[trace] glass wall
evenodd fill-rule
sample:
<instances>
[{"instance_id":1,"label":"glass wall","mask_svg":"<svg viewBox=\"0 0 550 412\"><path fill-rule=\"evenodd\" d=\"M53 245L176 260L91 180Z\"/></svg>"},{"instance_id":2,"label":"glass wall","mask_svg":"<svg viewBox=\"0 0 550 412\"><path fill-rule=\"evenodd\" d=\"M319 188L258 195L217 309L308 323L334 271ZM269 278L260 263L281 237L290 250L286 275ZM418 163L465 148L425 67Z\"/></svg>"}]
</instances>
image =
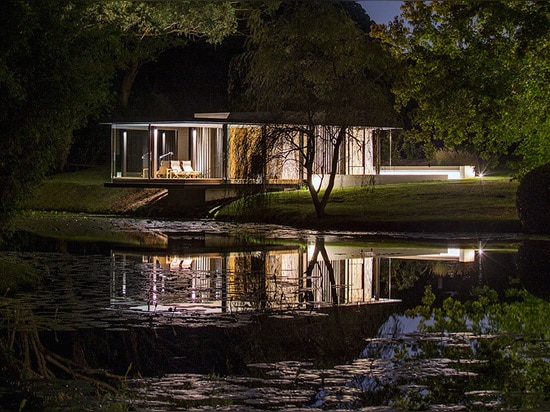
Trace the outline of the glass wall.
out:
<instances>
[{"instance_id":1,"label":"glass wall","mask_svg":"<svg viewBox=\"0 0 550 412\"><path fill-rule=\"evenodd\" d=\"M177 130L155 129L153 130L154 142L154 157L153 161L155 173L153 177L167 177L166 169L170 168L170 161L177 157L178 149ZM160 170L163 164L165 165L165 170Z\"/></svg>"},{"instance_id":2,"label":"glass wall","mask_svg":"<svg viewBox=\"0 0 550 412\"><path fill-rule=\"evenodd\" d=\"M171 178L224 178L224 154L223 130L222 126L201 127L189 126L181 124L171 126L167 125L158 126L145 124L120 124L112 127L112 178L166 179ZM188 173L178 173L178 165L182 172L187 169Z\"/></svg>"},{"instance_id":3,"label":"glass wall","mask_svg":"<svg viewBox=\"0 0 550 412\"><path fill-rule=\"evenodd\" d=\"M238 124L228 125L210 123L120 124L112 126L112 178L169 179L180 178L239 179L250 180L266 178L271 182L278 180L297 182L304 178L300 154L304 141L299 128L288 126L269 126ZM373 129L357 127L349 129L345 142L341 146L337 174L366 175L375 174L374 165ZM325 174L329 172L333 156L333 144L338 128L318 126L316 130L316 160L314 166L314 174Z\"/></svg>"},{"instance_id":4,"label":"glass wall","mask_svg":"<svg viewBox=\"0 0 550 412\"><path fill-rule=\"evenodd\" d=\"M345 161L347 166L346 174L353 175L360 175L375 174L374 165L373 136L373 129L363 128L350 128L349 138L347 139Z\"/></svg>"},{"instance_id":5,"label":"glass wall","mask_svg":"<svg viewBox=\"0 0 550 412\"><path fill-rule=\"evenodd\" d=\"M129 128L119 129L115 127L112 131L112 178L129 177L143 177L144 170L147 174L147 167L149 163L149 141L147 129Z\"/></svg>"},{"instance_id":6,"label":"glass wall","mask_svg":"<svg viewBox=\"0 0 550 412\"><path fill-rule=\"evenodd\" d=\"M191 144L194 161L192 163L194 170L199 171L204 178L222 178L224 169L223 164L223 129L219 128L205 127L192 128L192 139Z\"/></svg>"},{"instance_id":7,"label":"glass wall","mask_svg":"<svg viewBox=\"0 0 550 412\"><path fill-rule=\"evenodd\" d=\"M284 126L277 127L253 125L232 125L229 130L229 177L233 179L241 179L252 180L264 177L270 181L277 180L300 180L302 175L300 157L301 137L299 132Z\"/></svg>"}]
</instances>

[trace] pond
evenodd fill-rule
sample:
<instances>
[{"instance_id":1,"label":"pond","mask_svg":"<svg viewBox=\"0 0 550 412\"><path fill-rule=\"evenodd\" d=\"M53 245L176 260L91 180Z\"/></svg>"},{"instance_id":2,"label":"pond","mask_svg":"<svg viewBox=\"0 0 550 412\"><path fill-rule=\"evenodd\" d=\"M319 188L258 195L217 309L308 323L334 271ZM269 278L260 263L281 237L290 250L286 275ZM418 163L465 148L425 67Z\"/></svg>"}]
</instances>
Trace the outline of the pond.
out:
<instances>
[{"instance_id":1,"label":"pond","mask_svg":"<svg viewBox=\"0 0 550 412\"><path fill-rule=\"evenodd\" d=\"M550 372L549 323L550 241L527 240L515 235L486 236L462 235L413 236L408 234L313 233L275 226L237 225L203 221L192 222L112 220L112 230L123 231L138 242L78 242L65 239L62 233L55 240L16 232L0 251L0 259L26 263L47 273L42 283L32 290L0 298L2 351L16 359L20 375L0 378L0 409L111 410L322 410L379 408L417 410L483 410L492 409L549 410Z\"/></svg>"}]
</instances>

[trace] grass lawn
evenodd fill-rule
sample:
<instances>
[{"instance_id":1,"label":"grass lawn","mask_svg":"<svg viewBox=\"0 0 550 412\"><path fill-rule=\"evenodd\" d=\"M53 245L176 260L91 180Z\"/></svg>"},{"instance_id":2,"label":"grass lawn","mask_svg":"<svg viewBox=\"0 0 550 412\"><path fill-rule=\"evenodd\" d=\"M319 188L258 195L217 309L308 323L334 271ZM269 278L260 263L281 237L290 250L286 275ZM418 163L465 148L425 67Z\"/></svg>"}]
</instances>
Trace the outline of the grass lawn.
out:
<instances>
[{"instance_id":1,"label":"grass lawn","mask_svg":"<svg viewBox=\"0 0 550 412\"><path fill-rule=\"evenodd\" d=\"M125 213L130 211L142 202L155 195L160 190L150 189L122 188L104 188L104 183L110 181L110 172L108 167L96 167L76 172L57 174L45 180L32 199L27 202L24 207L31 210L52 211L59 211L96 214Z\"/></svg>"},{"instance_id":2,"label":"grass lawn","mask_svg":"<svg viewBox=\"0 0 550 412\"><path fill-rule=\"evenodd\" d=\"M266 201L257 201L250 199L237 201L217 211L216 217L225 220L240 220L282 224L313 229L336 229L366 231L379 230L386 231L486 231L516 232L521 231L516 205L516 193L518 182L506 177L486 177L466 180L421 182L354 188L334 189L326 210L327 216L321 219L316 218L308 190L302 190L269 194ZM102 185L109 180L109 168L102 167L77 172L55 175L45 181L33 200L29 201L25 208L32 210L98 214L123 214L135 212L141 206L140 212L154 217L154 208L141 207L160 193L158 189L106 188Z\"/></svg>"},{"instance_id":3,"label":"grass lawn","mask_svg":"<svg viewBox=\"0 0 550 412\"><path fill-rule=\"evenodd\" d=\"M236 202L218 212L218 217L225 219L242 219L286 224L301 227L328 229L385 230L452 231L520 231L520 226L515 200L518 183L507 177L491 178L384 185L374 187L337 189L333 191L326 210L327 216L321 219L317 219L307 190L271 194L265 203Z\"/></svg>"}]
</instances>

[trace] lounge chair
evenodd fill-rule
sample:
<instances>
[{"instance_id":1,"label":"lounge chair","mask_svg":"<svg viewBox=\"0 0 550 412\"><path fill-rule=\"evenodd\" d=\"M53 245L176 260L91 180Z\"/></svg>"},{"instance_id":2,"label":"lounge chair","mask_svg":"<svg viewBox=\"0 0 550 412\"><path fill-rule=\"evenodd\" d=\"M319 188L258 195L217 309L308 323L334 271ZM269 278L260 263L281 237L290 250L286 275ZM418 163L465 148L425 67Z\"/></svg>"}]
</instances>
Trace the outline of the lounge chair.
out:
<instances>
[{"instance_id":1,"label":"lounge chair","mask_svg":"<svg viewBox=\"0 0 550 412\"><path fill-rule=\"evenodd\" d=\"M183 161L173 160L170 165L171 173L171 177L182 178L196 178L200 176L202 172L194 171L191 165L191 161Z\"/></svg>"}]
</instances>

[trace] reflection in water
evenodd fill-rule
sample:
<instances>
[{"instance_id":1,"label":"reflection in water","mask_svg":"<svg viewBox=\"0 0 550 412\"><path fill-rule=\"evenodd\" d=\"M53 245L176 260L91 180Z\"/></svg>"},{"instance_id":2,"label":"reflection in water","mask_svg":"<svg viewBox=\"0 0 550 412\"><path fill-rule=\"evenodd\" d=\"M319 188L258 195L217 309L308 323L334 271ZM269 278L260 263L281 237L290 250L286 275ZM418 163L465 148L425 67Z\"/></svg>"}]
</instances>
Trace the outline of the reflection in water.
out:
<instances>
[{"instance_id":1,"label":"reflection in water","mask_svg":"<svg viewBox=\"0 0 550 412\"><path fill-rule=\"evenodd\" d=\"M323 237L318 237L310 244L286 247L264 245L254 250L193 253L148 254L117 250L112 252L111 295L111 308L127 306L128 302L141 303L132 305L131 309L152 312L232 313L244 311L312 309L331 306L393 301L392 296L392 272L400 273L400 262L438 262L440 266L434 266L434 271L452 270L442 265L442 261L463 264L476 262L476 250L455 248L410 249L382 248L326 243ZM205 236L205 246L219 242L218 236ZM444 273L440 273L440 284Z\"/></svg>"},{"instance_id":2,"label":"reflection in water","mask_svg":"<svg viewBox=\"0 0 550 412\"><path fill-rule=\"evenodd\" d=\"M316 408L321 410L386 405L420 409L435 401L453 407L497 408L503 403L490 403L502 394L493 382L507 384L507 379L494 380L503 358L485 356L489 354L507 354L512 345L494 338L498 329L473 335L472 331L420 330L418 319L405 317L403 311L421 304L425 286L430 284L435 296L429 311L444 306L453 314L461 313L444 298L469 299L472 288L488 285L502 294L514 273L515 245L481 251L477 244L464 247L402 243L398 246L352 239L313 238L309 241L266 242L255 239L237 242L223 235L207 234L190 238L168 235L165 243L150 250L112 246L107 254L97 248L95 254L59 251L0 252L1 259L24 261L49 270L43 286L2 301L2 332L12 353L27 354L29 368L39 366L47 373L54 371L52 359L72 370L84 377L90 370L95 379L99 370L126 376L121 403L133 402L137 409L175 410L227 408L270 409ZM547 351L534 354L530 346L527 354L545 366ZM530 273L527 260L532 254L525 249L521 273ZM476 319L487 320L488 306L481 308ZM493 309L501 309L496 293ZM510 311L509 323L516 312ZM483 395L490 401L478 401Z\"/></svg>"}]
</instances>

